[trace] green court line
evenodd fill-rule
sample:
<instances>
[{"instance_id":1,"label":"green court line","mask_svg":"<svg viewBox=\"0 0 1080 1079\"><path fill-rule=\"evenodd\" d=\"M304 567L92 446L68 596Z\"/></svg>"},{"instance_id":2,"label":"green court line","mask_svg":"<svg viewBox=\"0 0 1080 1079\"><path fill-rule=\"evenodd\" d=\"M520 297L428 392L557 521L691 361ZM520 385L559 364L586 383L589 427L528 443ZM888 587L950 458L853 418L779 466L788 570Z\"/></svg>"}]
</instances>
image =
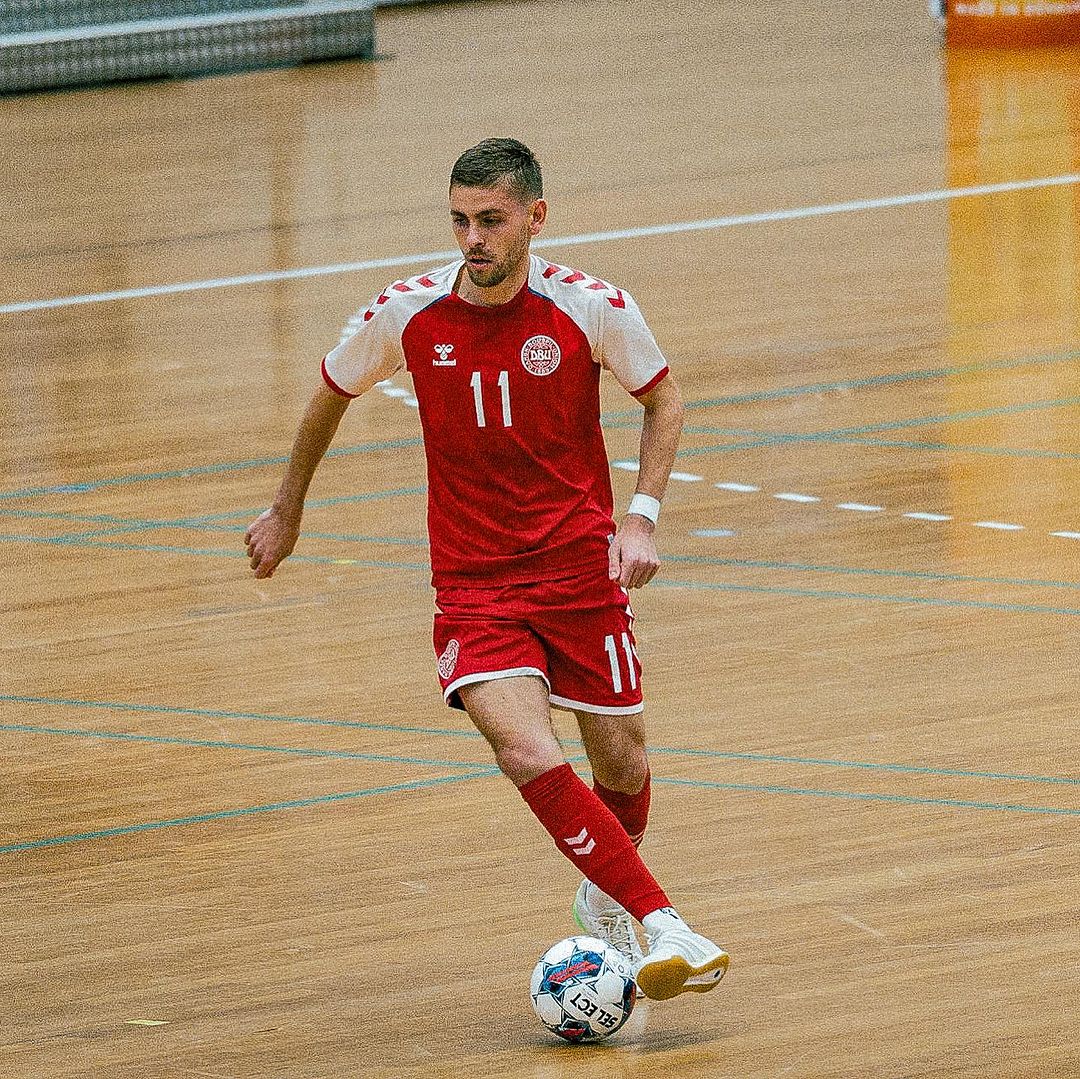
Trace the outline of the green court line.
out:
<instances>
[{"instance_id":1,"label":"green court line","mask_svg":"<svg viewBox=\"0 0 1080 1079\"><path fill-rule=\"evenodd\" d=\"M810 573L823 573L933 581L937 582L991 584L1013 587L1040 587L1073 590L1080 590L1080 583L1076 582L1034 578L1030 579L957 574L927 571L842 566L823 564L731 558L665 553L662 559L668 562L703 565L717 567L729 567Z\"/></svg>"},{"instance_id":2,"label":"green court line","mask_svg":"<svg viewBox=\"0 0 1080 1079\"><path fill-rule=\"evenodd\" d=\"M219 720L247 720L321 727L355 729L394 733L482 740L482 736L472 728L449 729L350 721L340 721L265 713L121 702L10 695L0 695L0 702L119 711L156 715L176 715ZM649 753L763 763L793 764L936 776L1013 781L1046 784L1080 785L1080 780L1066 777L902 764L731 751L709 750L700 748L650 745ZM563 744L577 747L584 745L579 740L566 739Z\"/></svg>"},{"instance_id":3,"label":"green court line","mask_svg":"<svg viewBox=\"0 0 1080 1079\"><path fill-rule=\"evenodd\" d=\"M869 601L896 604L909 604L940 608L969 609L1024 614L1047 614L1069 616L1080 616L1080 609L1030 604L1016 604L891 594L868 593L715 582L701 582L654 578L651 584L674 588L740 593L776 595L802 598Z\"/></svg>"},{"instance_id":4,"label":"green court line","mask_svg":"<svg viewBox=\"0 0 1080 1079\"><path fill-rule=\"evenodd\" d=\"M700 789L737 791L757 793L780 794L906 805L953 808L1062 816L1080 816L1080 808L1038 806L1019 803L1002 803L850 791L822 789L691 780L657 777L653 776L654 783Z\"/></svg>"},{"instance_id":5,"label":"green court line","mask_svg":"<svg viewBox=\"0 0 1080 1079\"><path fill-rule=\"evenodd\" d=\"M991 584L1021 587L1039 587L1080 590L1080 583L1046 579L1029 579L992 576L981 576L883 568L866 568L796 562L757 560L665 553L665 561L724 567L758 568L802 572L828 573L963 583ZM43 511L0 509L0 516L73 522L112 521L123 525L116 530L121 533L141 529L187 528L196 531L242 534L246 526L209 524L197 519L154 520L120 518L110 515L83 515ZM305 538L351 543L367 543L379 545L427 547L426 540L421 539L324 532L304 530ZM108 530L66 533L54 538L65 541L99 538L108 534Z\"/></svg>"},{"instance_id":6,"label":"green court line","mask_svg":"<svg viewBox=\"0 0 1080 1079\"><path fill-rule=\"evenodd\" d=\"M854 389L867 389L960 376L981 374L1029 366L1043 366L1080 361L1080 351L1069 351L1041 356L1009 358L904 372L889 373L857 379L845 379L823 382L688 401L684 406L689 410L707 409L834 392L845 392ZM640 416L639 410L605 411L603 419L618 419Z\"/></svg>"},{"instance_id":7,"label":"green court line","mask_svg":"<svg viewBox=\"0 0 1080 1079\"><path fill-rule=\"evenodd\" d=\"M954 443L885 439L816 433L814 437L815 442L875 448L901 449L958 455L968 454L1035 459L1071 461L1080 460L1080 453L1073 453L1024 447L984 446ZM704 425L684 425L683 434L698 434L760 440L773 438L790 440L803 439L807 437L796 432L778 432L759 429L728 428ZM609 423L608 427L640 430L640 423Z\"/></svg>"},{"instance_id":8,"label":"green court line","mask_svg":"<svg viewBox=\"0 0 1080 1079\"><path fill-rule=\"evenodd\" d=\"M1013 368L1051 365L1080 361L1080 351L989 361L977 361L967 364L885 374L858 379L843 379L685 402L686 408L695 410L855 389L862 389L943 378L1008 370ZM84 493L104 487L222 473L284 464L288 457L278 455L147 473L132 473L88 481L0 491L0 500L17 499L60 494ZM422 438L416 437L376 441L328 450L329 458L423 445ZM640 417L640 409L602 412L601 421Z\"/></svg>"},{"instance_id":9,"label":"green court line","mask_svg":"<svg viewBox=\"0 0 1080 1079\"><path fill-rule=\"evenodd\" d=\"M207 813L49 837L0 845L0 854L24 852L41 848L122 836L172 827L178 827L329 804L353 799L416 790L499 775L497 768L489 768L484 770L466 774L412 781L377 787Z\"/></svg>"},{"instance_id":10,"label":"green court line","mask_svg":"<svg viewBox=\"0 0 1080 1079\"><path fill-rule=\"evenodd\" d=\"M73 728L63 728L24 724L0 724L0 731L37 734L200 748L228 749L254 752L275 753L294 756L408 765L416 766L461 768L469 771L490 766L484 762L465 762L441 759L418 758L340 750L244 743L136 733Z\"/></svg>"},{"instance_id":11,"label":"green court line","mask_svg":"<svg viewBox=\"0 0 1080 1079\"><path fill-rule=\"evenodd\" d=\"M85 493L107 487L172 479L180 479L287 464L288 456L279 455L145 473L131 473L88 481L19 489L0 493L0 500L16 499L58 494ZM422 445L422 438L416 437L375 441L331 449L324 455L328 458L335 458Z\"/></svg>"},{"instance_id":12,"label":"green court line","mask_svg":"<svg viewBox=\"0 0 1080 1079\"><path fill-rule=\"evenodd\" d=\"M710 454L742 451L767 447L814 443L827 443L849 437L885 431L901 430L925 426L944 425L974 420L1070 406L1080 403L1080 397L1072 396L975 410L851 427L838 428L802 434L779 434L746 441L682 449L676 454L680 459Z\"/></svg>"},{"instance_id":13,"label":"green court line","mask_svg":"<svg viewBox=\"0 0 1080 1079\"><path fill-rule=\"evenodd\" d=\"M446 736L482 740L480 733L471 728L465 729L431 728L359 721L321 719L312 717L190 707L26 695L0 694L0 702L49 706L122 711L154 715L173 715L220 720L250 720L318 727L439 736Z\"/></svg>"},{"instance_id":14,"label":"green court line","mask_svg":"<svg viewBox=\"0 0 1080 1079\"><path fill-rule=\"evenodd\" d=\"M155 544L122 543L83 539L78 536L45 537L14 534L0 534L0 542L36 544L63 547L204 556L248 559L246 552L239 548L204 548ZM430 571L428 563L400 562L307 555L293 553L288 559L293 562L328 565L347 565L365 568L383 568Z\"/></svg>"},{"instance_id":15,"label":"green court line","mask_svg":"<svg viewBox=\"0 0 1080 1079\"><path fill-rule=\"evenodd\" d=\"M95 539L138 532L171 530L243 535L248 527L244 524L229 525L199 518L171 519L126 518L113 515L83 515L60 512L0 509L0 517L31 520L43 520L74 524L110 522L113 527L64 532L52 538L65 541ZM332 533L316 531L305 528L302 533L305 538L380 545L427 547L427 540L419 538L378 536L366 534Z\"/></svg>"},{"instance_id":16,"label":"green court line","mask_svg":"<svg viewBox=\"0 0 1080 1079\"><path fill-rule=\"evenodd\" d=\"M656 586L721 591L785 595L794 597L839 600L858 600L899 604L912 604L935 607L996 611L1011 613L1063 615L1070 616L1080 615L1080 609L1031 604L1023 604L904 595L805 589L770 586L756 586L717 582L695 582L656 578L651 582ZM63 547L234 558L248 558L244 550L188 547L151 544L122 543L81 539L77 537L46 537L11 534L0 534L0 542L40 544ZM429 564L292 554L289 560L300 563L429 571ZM683 556L682 561L688 561L695 556Z\"/></svg>"},{"instance_id":17,"label":"green court line","mask_svg":"<svg viewBox=\"0 0 1080 1079\"><path fill-rule=\"evenodd\" d=\"M362 797L416 790L499 775L496 767L456 776L440 777L360 790L141 823L0 845L0 854L24 852L40 848L109 838L171 827L178 827L327 804ZM1004 803L838 790L724 782L661 777L653 775L653 781L659 784L702 790L716 790L787 795L891 804L1063 816L1080 816L1080 808L1038 806L1020 803Z\"/></svg>"}]
</instances>

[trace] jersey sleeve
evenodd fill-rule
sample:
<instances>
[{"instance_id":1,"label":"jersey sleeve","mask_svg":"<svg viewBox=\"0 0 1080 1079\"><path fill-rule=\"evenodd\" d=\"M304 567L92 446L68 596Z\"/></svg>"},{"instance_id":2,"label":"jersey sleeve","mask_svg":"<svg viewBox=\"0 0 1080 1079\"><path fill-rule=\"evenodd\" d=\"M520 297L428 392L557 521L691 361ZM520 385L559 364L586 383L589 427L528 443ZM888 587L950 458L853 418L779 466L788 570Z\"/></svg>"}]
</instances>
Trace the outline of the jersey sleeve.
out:
<instances>
[{"instance_id":1,"label":"jersey sleeve","mask_svg":"<svg viewBox=\"0 0 1080 1079\"><path fill-rule=\"evenodd\" d=\"M404 357L401 344L401 327L387 299L389 292L383 292L365 313L357 331L329 352L322 363L322 375L330 389L346 397L355 397L365 392L378 382L391 376L404 365Z\"/></svg>"},{"instance_id":2,"label":"jersey sleeve","mask_svg":"<svg viewBox=\"0 0 1080 1079\"><path fill-rule=\"evenodd\" d=\"M669 366L638 306L630 295L620 290L615 290L615 297L607 297L601 308L600 343L600 363L613 373L618 382L633 396L638 397L648 392L668 374Z\"/></svg>"}]
</instances>

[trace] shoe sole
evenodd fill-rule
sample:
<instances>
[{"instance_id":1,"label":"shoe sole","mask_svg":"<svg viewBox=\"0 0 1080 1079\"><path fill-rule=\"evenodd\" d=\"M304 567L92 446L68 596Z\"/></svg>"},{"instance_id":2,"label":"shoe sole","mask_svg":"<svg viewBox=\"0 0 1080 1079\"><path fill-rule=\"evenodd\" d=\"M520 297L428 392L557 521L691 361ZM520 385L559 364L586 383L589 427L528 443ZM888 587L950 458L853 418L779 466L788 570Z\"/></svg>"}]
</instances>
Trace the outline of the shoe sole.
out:
<instances>
[{"instance_id":1,"label":"shoe sole","mask_svg":"<svg viewBox=\"0 0 1080 1079\"><path fill-rule=\"evenodd\" d=\"M639 988L646 997L655 1000L666 1000L685 992L707 992L716 987L727 971L730 960L726 953L720 952L716 957L699 966L692 965L686 959L677 956L651 963L646 962L638 971L636 979Z\"/></svg>"}]
</instances>

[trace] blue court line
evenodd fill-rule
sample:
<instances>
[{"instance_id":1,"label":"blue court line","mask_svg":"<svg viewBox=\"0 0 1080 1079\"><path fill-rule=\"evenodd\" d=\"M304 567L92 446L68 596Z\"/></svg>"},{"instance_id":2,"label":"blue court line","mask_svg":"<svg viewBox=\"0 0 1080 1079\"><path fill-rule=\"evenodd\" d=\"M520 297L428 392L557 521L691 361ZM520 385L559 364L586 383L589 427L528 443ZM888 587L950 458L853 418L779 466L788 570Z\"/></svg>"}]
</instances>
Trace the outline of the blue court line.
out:
<instances>
[{"instance_id":1,"label":"blue court line","mask_svg":"<svg viewBox=\"0 0 1080 1079\"><path fill-rule=\"evenodd\" d=\"M305 500L305 510L309 510L341 505L363 503L383 499L426 494L427 490L426 484L371 492L364 492L356 494ZM224 512L187 518L196 523L228 520L237 517L253 517L263 512L268 507L264 504L257 507L234 509Z\"/></svg>"},{"instance_id":2,"label":"blue court line","mask_svg":"<svg viewBox=\"0 0 1080 1079\"><path fill-rule=\"evenodd\" d=\"M916 427L952 424L993 417L1019 414L1032 411L1065 407L1080 404L1080 397L1075 396L974 410L850 427L798 434L777 434L747 441L688 448L679 451L676 456L682 458L718 453L734 452L773 446L828 442L847 437L886 431L909 429Z\"/></svg>"},{"instance_id":3,"label":"blue court line","mask_svg":"<svg viewBox=\"0 0 1080 1079\"><path fill-rule=\"evenodd\" d=\"M931 452L947 452L955 455L968 454L1037 459L1073 461L1080 460L1080 453L1074 453L1023 447L981 446L967 444L884 439L817 433L813 441L874 448L903 449ZM756 429L727 428L703 425L683 425L683 435L703 434L736 438L769 439L803 439L806 437L794 432L779 432ZM605 424L608 428L640 429L641 423L626 422Z\"/></svg>"},{"instance_id":4,"label":"blue court line","mask_svg":"<svg viewBox=\"0 0 1080 1079\"><path fill-rule=\"evenodd\" d=\"M1080 590L1080 583L1059 580L1014 578L957 574L926 571L914 571L884 568L869 568L793 562L714 557L665 553L662 561L720 567L730 567L813 573L823 573L959 583L993 584L1014 587L1041 587L1074 590Z\"/></svg>"},{"instance_id":5,"label":"blue court line","mask_svg":"<svg viewBox=\"0 0 1080 1079\"><path fill-rule=\"evenodd\" d=\"M649 745L648 754L671 755L763 763L789 764L937 777L949 777L1071 786L1080 786L1080 778L988 771L978 771L941 767L853 761L849 760L731 751L715 751L681 747L658 747Z\"/></svg>"},{"instance_id":6,"label":"blue court line","mask_svg":"<svg viewBox=\"0 0 1080 1079\"><path fill-rule=\"evenodd\" d=\"M968 364L878 375L865 378L816 383L686 402L686 409L703 409L824 393L1004 370L1020 367L1052 365L1080 360L1080 352L1074 352L991 361L978 361ZM134 473L85 482L26 488L0 493L0 500L86 492L104 487L228 472L284 464L288 456L273 456L151 473ZM422 438L418 437L377 441L330 449L326 457L335 457L422 445ZM640 417L640 409L602 412L601 421Z\"/></svg>"},{"instance_id":7,"label":"blue court line","mask_svg":"<svg viewBox=\"0 0 1080 1079\"><path fill-rule=\"evenodd\" d=\"M458 737L483 740L480 733L471 728L465 729L429 728L358 721L336 720L258 712L250 712L125 702L91 700L25 695L0 694L0 702L63 707L71 707L161 715L173 715L220 720L250 720L318 727L337 728L395 733Z\"/></svg>"},{"instance_id":8,"label":"blue court line","mask_svg":"<svg viewBox=\"0 0 1080 1079\"><path fill-rule=\"evenodd\" d=\"M777 595L803 598L870 601L897 604L910 604L943 608L986 610L1008 613L1080 616L1080 609L1028 604L1017 604L903 595L851 592L770 586L747 585L721 582L700 582L655 578L651 584L674 588L740 593Z\"/></svg>"},{"instance_id":9,"label":"blue court line","mask_svg":"<svg viewBox=\"0 0 1080 1079\"><path fill-rule=\"evenodd\" d=\"M244 549L203 548L154 544L121 543L82 539L77 535L71 536L49 537L13 534L0 534L0 542L25 543L63 547L206 556L248 559ZM382 568L430 571L428 563L399 562L296 554L289 555L289 561L312 564L357 566L365 568Z\"/></svg>"},{"instance_id":10,"label":"blue court line","mask_svg":"<svg viewBox=\"0 0 1080 1079\"><path fill-rule=\"evenodd\" d=\"M780 786L674 779L653 776L653 781L660 784L693 788L793 795L906 805L1012 812L1061 816L1080 816L1080 808L1048 807L1016 803L1001 803L849 791Z\"/></svg>"},{"instance_id":11,"label":"blue court line","mask_svg":"<svg viewBox=\"0 0 1080 1079\"><path fill-rule=\"evenodd\" d=\"M22 724L0 724L0 732L42 734L130 742L137 742L199 748L229 749L256 752L276 753L296 756L432 767L447 767L471 770L488 767L484 762L465 762L441 759L418 758L338 750L243 743L135 733L73 728L61 728Z\"/></svg>"},{"instance_id":12,"label":"blue court line","mask_svg":"<svg viewBox=\"0 0 1080 1079\"><path fill-rule=\"evenodd\" d=\"M46 847L114 837L172 827L186 826L280 811L317 806L353 799L427 788L497 775L499 771L493 767L484 770L459 775L419 780L384 786L214 812L51 837L0 845L0 854L23 852Z\"/></svg>"},{"instance_id":13,"label":"blue court line","mask_svg":"<svg viewBox=\"0 0 1080 1079\"><path fill-rule=\"evenodd\" d=\"M866 601L1030 614L1080 615L1080 609L1028 604L1019 604L892 594L864 593L768 586L756 586L716 582L697 582L655 578L652 583L656 586L721 591L786 595L793 597ZM153 544L122 543L99 540L85 540L78 537L47 537L0 533L0 542L27 543L64 547L236 558L248 558L244 550L187 547ZM293 554L289 560L300 563L428 571L430 564ZM688 561L694 556L684 556L683 561Z\"/></svg>"},{"instance_id":14,"label":"blue court line","mask_svg":"<svg viewBox=\"0 0 1080 1079\"><path fill-rule=\"evenodd\" d=\"M107 524L112 527L66 532L52 538L60 540L91 539L134 532L159 531L173 529L208 533L245 534L246 524L231 525L217 522L227 517L244 515L232 512L208 518L153 519L101 514L81 514L58 511L41 511L22 509L0 509L0 517L27 520L42 520L73 524ZM305 528L302 533L306 538L381 545L427 547L427 540L420 538L379 536L366 534L333 533L314 531ZM381 492L382 497L390 497L386 492Z\"/></svg>"},{"instance_id":15,"label":"blue court line","mask_svg":"<svg viewBox=\"0 0 1080 1079\"><path fill-rule=\"evenodd\" d=\"M30 696L0 695L0 702L132 712L156 715L178 715L219 720L239 719L322 727L356 729L395 733L482 740L482 736L474 729L429 728L353 721L338 721L304 717L173 706ZM1080 785L1080 780L1064 777L900 764L729 751L710 750L697 748L649 745L649 753L727 760L744 760L762 763L795 764L836 768L844 768L923 775L1070 785ZM565 739L563 744L578 747L584 745L579 740Z\"/></svg>"},{"instance_id":16,"label":"blue court line","mask_svg":"<svg viewBox=\"0 0 1080 1079\"><path fill-rule=\"evenodd\" d=\"M190 478L195 476L217 474L285 464L290 458L279 455L148 473L133 473L89 481L22 489L0 493L0 500L15 499L57 494L85 493L107 487L161 480ZM375 441L345 447L331 448L325 456L333 458L422 445L422 438L417 437Z\"/></svg>"},{"instance_id":17,"label":"blue court line","mask_svg":"<svg viewBox=\"0 0 1080 1079\"><path fill-rule=\"evenodd\" d=\"M787 562L672 554L664 554L665 561L715 566L753 568L900 578L934 581L1080 590L1079 583L1044 579L1024 579L877 568L866 568ZM212 525L199 519L149 520L134 518L127 519L110 515L82 515L59 512L0 509L0 515L25 519L41 519L71 522L112 522L118 524L117 533L158 529L183 528L200 531L242 534L246 526ZM421 539L323 532L304 530L304 537L346 543L367 543L379 545L427 547L427 540ZM109 529L84 532L74 532L51 538L68 541L96 538L111 534Z\"/></svg>"},{"instance_id":18,"label":"blue court line","mask_svg":"<svg viewBox=\"0 0 1080 1079\"><path fill-rule=\"evenodd\" d=\"M326 804L362 797L421 789L499 775L498 769L492 768L461 775L421 780L367 789L149 822L0 845L0 854L21 852L51 846L102 839L171 827L184 826ZM702 790L719 790L790 795L892 804L982 810L1060 816L1080 816L1080 809L1031 805L1018 803L1002 803L850 791L681 779L654 776L653 781L658 784Z\"/></svg>"},{"instance_id":19,"label":"blue court line","mask_svg":"<svg viewBox=\"0 0 1080 1079\"><path fill-rule=\"evenodd\" d=\"M1080 453L1072 453L1021 447L975 446L966 444L876 439L852 437L854 438L829 438L822 441L865 446L876 448L894 448L933 452L946 452L954 454L969 454L1036 459L1073 461L1080 460Z\"/></svg>"},{"instance_id":20,"label":"blue court line","mask_svg":"<svg viewBox=\"0 0 1080 1079\"><path fill-rule=\"evenodd\" d=\"M967 364L877 375L861 378L830 381L688 401L684 403L687 410L696 410L756 403L773 400L886 386L1013 369L1028 366L1043 366L1080 361L1080 350L1047 355L972 362ZM604 412L601 419L610 420L640 417L641 408L626 410Z\"/></svg>"}]
</instances>

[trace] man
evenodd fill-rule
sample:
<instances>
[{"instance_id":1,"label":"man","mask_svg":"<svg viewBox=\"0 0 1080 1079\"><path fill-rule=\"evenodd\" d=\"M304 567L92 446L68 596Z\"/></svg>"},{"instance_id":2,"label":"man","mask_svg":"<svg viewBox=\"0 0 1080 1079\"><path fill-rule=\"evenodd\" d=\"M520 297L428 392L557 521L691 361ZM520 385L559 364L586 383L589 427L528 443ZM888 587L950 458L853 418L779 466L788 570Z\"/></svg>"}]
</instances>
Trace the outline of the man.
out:
<instances>
[{"instance_id":1,"label":"man","mask_svg":"<svg viewBox=\"0 0 1080 1079\"><path fill-rule=\"evenodd\" d=\"M448 704L464 708L541 824L584 876L573 906L580 927L613 943L634 961L639 988L654 1000L714 988L728 967L728 954L682 921L638 854L651 800L640 677L627 589L646 585L659 567L653 533L682 428L682 399L662 354L630 295L602 281L529 255L546 217L539 164L529 149L513 139L489 139L461 155L450 174L450 216L463 261L393 284L372 303L359 330L323 360L323 379L302 420L286 473L271 507L252 523L244 538L256 577L268 578L297 542L305 493L350 401L405 365L413 379L424 435L429 485L428 528L436 603L434 640L439 678ZM599 380L603 366L645 407L637 491L617 528L599 413ZM550 720L552 706L574 711L595 781L590 790L566 761ZM643 958L630 916L642 922L651 948Z\"/></svg>"}]
</instances>

